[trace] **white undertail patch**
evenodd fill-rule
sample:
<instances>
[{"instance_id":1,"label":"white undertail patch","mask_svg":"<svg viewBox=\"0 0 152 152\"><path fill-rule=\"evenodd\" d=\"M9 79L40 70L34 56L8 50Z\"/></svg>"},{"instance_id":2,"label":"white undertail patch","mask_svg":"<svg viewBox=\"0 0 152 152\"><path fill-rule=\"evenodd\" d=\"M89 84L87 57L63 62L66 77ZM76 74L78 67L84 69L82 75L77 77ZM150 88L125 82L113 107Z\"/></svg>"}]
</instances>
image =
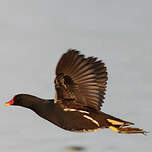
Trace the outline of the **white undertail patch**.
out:
<instances>
[{"instance_id":1,"label":"white undertail patch","mask_svg":"<svg viewBox=\"0 0 152 152\"><path fill-rule=\"evenodd\" d=\"M90 120L94 123L99 127L100 126L98 122L89 116L86 115L82 116Z\"/></svg>"},{"instance_id":2,"label":"white undertail patch","mask_svg":"<svg viewBox=\"0 0 152 152\"><path fill-rule=\"evenodd\" d=\"M110 119L107 119L107 121L114 125L124 125L124 122L122 122Z\"/></svg>"}]
</instances>

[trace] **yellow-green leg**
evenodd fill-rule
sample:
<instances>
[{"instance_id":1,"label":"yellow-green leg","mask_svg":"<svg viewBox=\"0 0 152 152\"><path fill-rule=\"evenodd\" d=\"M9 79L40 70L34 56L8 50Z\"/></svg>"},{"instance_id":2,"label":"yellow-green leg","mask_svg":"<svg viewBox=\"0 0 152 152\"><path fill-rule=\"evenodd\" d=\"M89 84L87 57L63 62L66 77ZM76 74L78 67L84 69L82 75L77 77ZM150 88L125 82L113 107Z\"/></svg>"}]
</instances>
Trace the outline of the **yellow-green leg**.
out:
<instances>
[{"instance_id":1,"label":"yellow-green leg","mask_svg":"<svg viewBox=\"0 0 152 152\"><path fill-rule=\"evenodd\" d=\"M122 126L118 128L113 126L110 126L109 129L113 130L115 132L120 133L133 134L140 133L146 135L148 132L142 129L129 127L123 128Z\"/></svg>"}]
</instances>

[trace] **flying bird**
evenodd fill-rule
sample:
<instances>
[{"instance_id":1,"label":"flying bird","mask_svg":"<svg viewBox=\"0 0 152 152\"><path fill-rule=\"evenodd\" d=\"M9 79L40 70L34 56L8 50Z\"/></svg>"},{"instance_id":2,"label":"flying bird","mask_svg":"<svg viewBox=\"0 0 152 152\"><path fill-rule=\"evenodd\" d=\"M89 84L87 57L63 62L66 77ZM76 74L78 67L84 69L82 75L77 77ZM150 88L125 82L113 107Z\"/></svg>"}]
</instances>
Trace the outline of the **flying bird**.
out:
<instances>
[{"instance_id":1,"label":"flying bird","mask_svg":"<svg viewBox=\"0 0 152 152\"><path fill-rule=\"evenodd\" d=\"M55 99L42 99L32 95L24 94L19 94L14 96L10 101L5 103L6 106L12 105L16 106L20 106L31 109L33 111L41 117L51 122L59 127L69 131L78 132L86 132L95 131L101 129L108 128L118 133L125 133L130 134L137 133L146 134L147 131L138 128L130 127L130 125L134 125L134 123L123 120L110 115L105 113L100 110L104 102L106 88L108 76L107 78L107 69L102 61L97 59L96 57L86 57L78 51L73 49L69 49L66 53L63 54L58 63L56 69L56 76L54 81L55 85L56 94L55 95Z\"/></svg>"}]
</instances>

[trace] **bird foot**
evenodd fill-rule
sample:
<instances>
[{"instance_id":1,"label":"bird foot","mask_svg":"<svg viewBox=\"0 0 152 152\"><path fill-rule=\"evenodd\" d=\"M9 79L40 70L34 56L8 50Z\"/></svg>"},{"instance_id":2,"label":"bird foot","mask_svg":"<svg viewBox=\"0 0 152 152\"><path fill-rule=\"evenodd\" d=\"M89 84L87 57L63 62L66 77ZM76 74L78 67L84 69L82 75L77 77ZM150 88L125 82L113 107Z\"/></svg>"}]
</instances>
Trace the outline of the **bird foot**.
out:
<instances>
[{"instance_id":1,"label":"bird foot","mask_svg":"<svg viewBox=\"0 0 152 152\"><path fill-rule=\"evenodd\" d=\"M124 127L118 128L117 128L113 126L108 127L115 132L120 133L133 134L140 133L146 135L148 134L146 133L150 133L142 129L129 127L123 128Z\"/></svg>"}]
</instances>

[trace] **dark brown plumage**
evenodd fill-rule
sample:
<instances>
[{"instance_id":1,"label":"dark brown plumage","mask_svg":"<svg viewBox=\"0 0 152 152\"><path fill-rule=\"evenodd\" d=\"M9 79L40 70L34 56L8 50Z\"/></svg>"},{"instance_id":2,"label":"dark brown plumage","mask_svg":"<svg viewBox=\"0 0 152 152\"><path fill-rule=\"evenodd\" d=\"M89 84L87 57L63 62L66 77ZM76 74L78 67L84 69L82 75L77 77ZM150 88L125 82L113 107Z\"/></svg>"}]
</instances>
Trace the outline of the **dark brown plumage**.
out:
<instances>
[{"instance_id":1,"label":"dark brown plumage","mask_svg":"<svg viewBox=\"0 0 152 152\"><path fill-rule=\"evenodd\" d=\"M61 58L57 66L56 71L56 76L55 83L56 93L57 93L56 97L57 103L61 98L61 100L65 98L68 99L73 99L73 104L76 104L80 106L85 106L90 107L97 110L100 110L100 106L102 105L104 97L106 87L107 75L106 68L102 62L103 61L97 61L97 58L92 57L86 58L84 58L84 55L80 55L78 51L70 50L69 49L68 53L65 53Z\"/></svg>"},{"instance_id":2,"label":"dark brown plumage","mask_svg":"<svg viewBox=\"0 0 152 152\"><path fill-rule=\"evenodd\" d=\"M116 132L123 133L140 133L144 134L148 132L138 128L125 127L133 124L133 123L122 120L104 113L99 110L103 104L104 97L106 89L107 79L107 73L106 68L103 62L94 57L85 58L85 56L80 54L80 52L75 50L70 49L64 54L62 56L57 65L56 70L55 87L56 91L55 100L47 100L38 98L34 96L23 94L16 95L12 100L6 103L6 105L17 105L25 107L30 109L37 113L38 115L47 120L66 130L80 132L85 132L94 131L98 129L105 128L109 128Z\"/></svg>"}]
</instances>

